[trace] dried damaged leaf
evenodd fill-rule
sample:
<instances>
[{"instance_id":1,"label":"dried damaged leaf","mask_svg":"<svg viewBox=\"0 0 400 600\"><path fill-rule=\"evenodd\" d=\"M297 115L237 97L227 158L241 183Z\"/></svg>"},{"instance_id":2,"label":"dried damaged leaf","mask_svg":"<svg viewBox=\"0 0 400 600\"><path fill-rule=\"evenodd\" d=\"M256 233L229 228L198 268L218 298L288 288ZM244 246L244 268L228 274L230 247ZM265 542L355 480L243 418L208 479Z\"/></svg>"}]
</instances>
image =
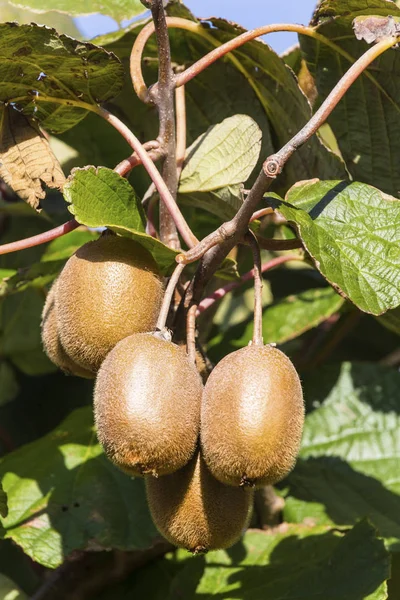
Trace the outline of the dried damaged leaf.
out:
<instances>
[{"instance_id":1,"label":"dried damaged leaf","mask_svg":"<svg viewBox=\"0 0 400 600\"><path fill-rule=\"evenodd\" d=\"M23 199L34 208L38 210L40 206L40 200L44 199L45 195L44 185L52 188L61 189L65 181L65 177L58 161L51 149L48 141L35 123L11 107L3 107L1 111L0 142L0 175L7 184Z\"/></svg>"},{"instance_id":2,"label":"dried damaged leaf","mask_svg":"<svg viewBox=\"0 0 400 600\"><path fill-rule=\"evenodd\" d=\"M378 42L386 38L399 35L400 29L399 19L389 15L386 17L379 16L357 17L354 19L353 26L355 35L358 40L364 40L369 44L374 42Z\"/></svg>"}]
</instances>

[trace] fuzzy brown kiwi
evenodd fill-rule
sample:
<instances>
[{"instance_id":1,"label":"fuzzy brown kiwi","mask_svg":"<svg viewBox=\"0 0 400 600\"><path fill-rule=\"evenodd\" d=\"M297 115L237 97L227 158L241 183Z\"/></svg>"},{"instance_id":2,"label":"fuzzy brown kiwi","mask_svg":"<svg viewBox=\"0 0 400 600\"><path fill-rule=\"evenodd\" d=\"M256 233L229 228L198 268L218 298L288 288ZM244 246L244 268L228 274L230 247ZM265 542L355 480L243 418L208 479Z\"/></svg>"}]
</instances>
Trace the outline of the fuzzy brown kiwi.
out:
<instances>
[{"instance_id":1,"label":"fuzzy brown kiwi","mask_svg":"<svg viewBox=\"0 0 400 600\"><path fill-rule=\"evenodd\" d=\"M275 347L251 345L229 354L215 367L206 384L203 397L201 424L201 442L204 458L212 474L222 482L232 485L263 485L275 483L287 475L293 467L300 447L304 416L303 396L299 377L290 359Z\"/></svg>"},{"instance_id":2,"label":"fuzzy brown kiwi","mask_svg":"<svg viewBox=\"0 0 400 600\"><path fill-rule=\"evenodd\" d=\"M158 478L147 478L145 482L148 502L153 521L159 531L167 540L196 554L211 550L228 548L238 540L249 522L253 500L253 490L236 488L222 484L211 475L199 451L198 450L191 461L182 469L173 474Z\"/></svg>"},{"instance_id":3,"label":"fuzzy brown kiwi","mask_svg":"<svg viewBox=\"0 0 400 600\"><path fill-rule=\"evenodd\" d=\"M108 355L98 372L94 397L94 408L98 437L107 455L118 467L132 475L152 474L156 476L174 472L186 464L194 453L199 433L201 401L203 386L199 375L183 349L169 341L153 335L140 333L132 335L119 342Z\"/></svg>"},{"instance_id":4,"label":"fuzzy brown kiwi","mask_svg":"<svg viewBox=\"0 0 400 600\"><path fill-rule=\"evenodd\" d=\"M58 289L56 299L58 326L61 343L70 358L88 370L96 372L110 350L122 339L134 333L154 330L161 304L163 292L162 281L155 262L152 257L142 246L127 238L111 235L105 235L97 240L83 245L67 262L58 279Z\"/></svg>"},{"instance_id":5,"label":"fuzzy brown kiwi","mask_svg":"<svg viewBox=\"0 0 400 600\"><path fill-rule=\"evenodd\" d=\"M74 362L66 353L60 341L58 330L55 301L57 281L55 281L52 286L47 296L43 310L41 327L42 331L42 340L45 351L51 361L66 373L85 378L94 378L94 374Z\"/></svg>"}]
</instances>

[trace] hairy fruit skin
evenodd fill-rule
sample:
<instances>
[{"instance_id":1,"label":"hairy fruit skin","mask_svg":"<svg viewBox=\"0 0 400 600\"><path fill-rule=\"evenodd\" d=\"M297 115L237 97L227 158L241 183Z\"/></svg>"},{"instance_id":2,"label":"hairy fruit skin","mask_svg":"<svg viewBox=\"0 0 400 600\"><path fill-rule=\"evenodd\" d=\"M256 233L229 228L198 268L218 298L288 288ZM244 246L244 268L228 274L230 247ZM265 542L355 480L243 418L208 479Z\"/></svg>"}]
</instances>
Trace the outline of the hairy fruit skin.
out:
<instances>
[{"instance_id":1,"label":"hairy fruit skin","mask_svg":"<svg viewBox=\"0 0 400 600\"><path fill-rule=\"evenodd\" d=\"M85 378L94 378L94 374L74 362L66 353L60 341L58 330L56 306L55 301L57 290L57 279L48 293L42 314L42 321L41 325L42 333L42 340L45 351L47 355L53 363L66 373Z\"/></svg>"},{"instance_id":2,"label":"hairy fruit skin","mask_svg":"<svg viewBox=\"0 0 400 600\"><path fill-rule=\"evenodd\" d=\"M94 410L99 439L107 455L118 467L132 475L151 474L157 476L174 472L188 463L195 451L199 433L201 401L203 386L199 375L183 349L173 343L148 334L133 334L119 343L108 355L99 371L96 382L94 398Z\"/></svg>"},{"instance_id":3,"label":"hairy fruit skin","mask_svg":"<svg viewBox=\"0 0 400 600\"><path fill-rule=\"evenodd\" d=\"M147 478L145 483L148 502L153 521L160 533L174 545L185 548L195 554L230 547L238 540L249 523L253 501L253 491L248 489L235 489L219 482L210 473L199 450L191 461L182 469L171 475L158 478Z\"/></svg>"},{"instance_id":4,"label":"hairy fruit skin","mask_svg":"<svg viewBox=\"0 0 400 600\"><path fill-rule=\"evenodd\" d=\"M58 287L56 303L59 333L62 345L70 358L86 369L96 373L105 357L120 340L134 333L154 330L162 300L163 288L161 277L152 256L141 246L130 239L107 234L97 240L84 244L67 262L58 279Z\"/></svg>"},{"instance_id":5,"label":"hairy fruit skin","mask_svg":"<svg viewBox=\"0 0 400 600\"><path fill-rule=\"evenodd\" d=\"M204 389L201 422L201 442L204 458L212 474L219 480L231 486L272 484L284 478L293 467L300 447L304 416L304 408L301 384L294 366L286 355L274 347L251 345L229 354L217 364L210 376Z\"/></svg>"}]
</instances>

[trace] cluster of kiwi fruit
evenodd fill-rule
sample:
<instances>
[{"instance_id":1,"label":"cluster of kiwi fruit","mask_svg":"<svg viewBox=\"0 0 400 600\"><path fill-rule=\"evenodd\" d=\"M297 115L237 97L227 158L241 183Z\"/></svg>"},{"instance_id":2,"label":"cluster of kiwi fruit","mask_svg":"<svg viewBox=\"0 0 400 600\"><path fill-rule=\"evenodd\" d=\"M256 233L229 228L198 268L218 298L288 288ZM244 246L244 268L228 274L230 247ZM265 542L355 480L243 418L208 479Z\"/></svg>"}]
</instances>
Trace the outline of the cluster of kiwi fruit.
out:
<instances>
[{"instance_id":1,"label":"cluster of kiwi fruit","mask_svg":"<svg viewBox=\"0 0 400 600\"><path fill-rule=\"evenodd\" d=\"M70 258L48 294L42 317L42 338L45 349L51 360L66 372L85 377L95 377L94 410L98 436L107 456L123 471L134 476L144 476L149 507L155 524L162 535L172 543L196 553L230 546L238 539L249 523L255 487L278 482L292 469L299 449L304 415L301 385L291 361L280 351L271 345L250 345L226 356L214 369L205 384L183 347L173 343L167 330L155 330L163 294L163 280L152 257L142 246L127 238L106 233L96 241L85 244Z\"/></svg>"}]
</instances>

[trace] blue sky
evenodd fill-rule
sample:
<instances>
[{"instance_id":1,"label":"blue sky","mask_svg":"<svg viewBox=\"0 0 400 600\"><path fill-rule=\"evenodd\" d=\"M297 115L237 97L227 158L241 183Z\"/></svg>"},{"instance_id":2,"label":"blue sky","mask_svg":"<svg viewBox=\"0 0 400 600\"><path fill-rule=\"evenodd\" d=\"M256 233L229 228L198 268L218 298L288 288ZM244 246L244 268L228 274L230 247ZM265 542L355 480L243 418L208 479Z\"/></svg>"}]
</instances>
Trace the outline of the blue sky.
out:
<instances>
[{"instance_id":1,"label":"blue sky","mask_svg":"<svg viewBox=\"0 0 400 600\"><path fill-rule=\"evenodd\" d=\"M249 29L266 24L287 22L308 24L317 0L277 0L185 0L185 4L190 8L195 15L201 17L218 16L234 21ZM116 30L118 26L116 22L109 18L98 15L91 15L76 19L76 23L85 36L90 37ZM279 53L297 42L297 34L287 33L281 33L268 35L268 43Z\"/></svg>"}]
</instances>

